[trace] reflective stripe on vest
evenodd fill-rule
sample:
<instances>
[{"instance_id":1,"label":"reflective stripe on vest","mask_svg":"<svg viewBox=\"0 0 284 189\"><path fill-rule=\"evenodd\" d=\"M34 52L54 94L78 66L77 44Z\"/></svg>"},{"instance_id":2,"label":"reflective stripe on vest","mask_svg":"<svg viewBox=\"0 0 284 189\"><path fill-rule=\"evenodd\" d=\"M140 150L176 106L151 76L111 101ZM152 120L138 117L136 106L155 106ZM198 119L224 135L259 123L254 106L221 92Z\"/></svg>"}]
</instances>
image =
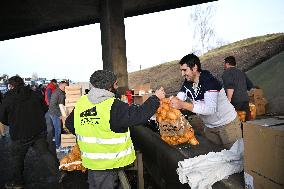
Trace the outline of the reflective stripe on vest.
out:
<instances>
[{"instance_id":1,"label":"reflective stripe on vest","mask_svg":"<svg viewBox=\"0 0 284 189\"><path fill-rule=\"evenodd\" d=\"M78 134L77 135L77 139L82 142L90 143L107 144L116 144L128 142L126 141L129 139L130 135L130 133L128 132L126 137L115 138L107 139L100 138L94 137L88 137L82 136Z\"/></svg>"},{"instance_id":2,"label":"reflective stripe on vest","mask_svg":"<svg viewBox=\"0 0 284 189\"><path fill-rule=\"evenodd\" d=\"M81 152L81 156L82 156L87 158L96 160L97 159L111 159L120 158L125 156L131 154L134 149L134 148L135 147L131 146L129 148L123 151L121 151L117 153L91 153Z\"/></svg>"}]
</instances>

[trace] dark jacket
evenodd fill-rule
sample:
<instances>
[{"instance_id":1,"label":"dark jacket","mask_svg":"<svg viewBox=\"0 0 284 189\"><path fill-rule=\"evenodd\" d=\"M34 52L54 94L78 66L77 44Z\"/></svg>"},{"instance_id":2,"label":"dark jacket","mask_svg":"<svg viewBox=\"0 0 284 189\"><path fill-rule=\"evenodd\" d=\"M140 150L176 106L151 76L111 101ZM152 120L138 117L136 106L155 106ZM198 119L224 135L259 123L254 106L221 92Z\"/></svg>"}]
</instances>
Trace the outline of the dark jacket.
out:
<instances>
[{"instance_id":1,"label":"dark jacket","mask_svg":"<svg viewBox=\"0 0 284 189\"><path fill-rule=\"evenodd\" d=\"M51 96L49 107L49 112L52 116L53 115L60 117L61 116L61 112L59 106L59 104L61 104L65 105L65 92L63 91L59 88L57 88L53 94Z\"/></svg>"},{"instance_id":2,"label":"dark jacket","mask_svg":"<svg viewBox=\"0 0 284 189\"><path fill-rule=\"evenodd\" d=\"M3 95L1 91L0 92L0 105L2 103Z\"/></svg>"},{"instance_id":3,"label":"dark jacket","mask_svg":"<svg viewBox=\"0 0 284 189\"><path fill-rule=\"evenodd\" d=\"M24 86L19 87L7 92L0 108L0 121L4 124L10 127L9 131L12 140L24 139L28 139L41 133L46 130L45 114L47 110L45 103L41 97L37 93L33 91L28 87Z\"/></svg>"},{"instance_id":4,"label":"dark jacket","mask_svg":"<svg viewBox=\"0 0 284 189\"><path fill-rule=\"evenodd\" d=\"M154 95L150 97L140 106L138 106L134 105L130 106L126 103L118 99L115 99L113 104L112 105L110 113L110 127L112 131L118 133L122 133L127 132L127 131L129 127L137 125L146 123L151 117L153 115L154 115L160 104L160 100ZM75 134L74 123L74 109L69 116L67 118L65 122L66 127L70 130L71 133Z\"/></svg>"},{"instance_id":5,"label":"dark jacket","mask_svg":"<svg viewBox=\"0 0 284 189\"><path fill-rule=\"evenodd\" d=\"M229 89L234 89L233 95L231 101L233 103L248 102L249 100L248 94L247 91L249 91L252 87L253 89L253 84L248 78L244 72L235 67L233 67L226 69L223 73L222 78L224 87L226 90Z\"/></svg>"}]
</instances>

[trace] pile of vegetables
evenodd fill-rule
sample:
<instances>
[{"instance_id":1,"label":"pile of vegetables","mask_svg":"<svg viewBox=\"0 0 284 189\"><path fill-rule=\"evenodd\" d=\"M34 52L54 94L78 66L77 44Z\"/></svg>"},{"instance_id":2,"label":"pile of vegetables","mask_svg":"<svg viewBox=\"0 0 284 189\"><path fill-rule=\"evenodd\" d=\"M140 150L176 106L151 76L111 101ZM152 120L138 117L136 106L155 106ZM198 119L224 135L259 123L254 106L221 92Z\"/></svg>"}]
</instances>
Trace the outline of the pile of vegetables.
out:
<instances>
[{"instance_id":1,"label":"pile of vegetables","mask_svg":"<svg viewBox=\"0 0 284 189\"><path fill-rule=\"evenodd\" d=\"M161 137L165 142L171 145L175 145L184 143L188 142L192 145L196 145L200 143L197 140L194 135L194 131L192 127L189 123L181 113L180 110L172 108L169 104L170 102L170 98L165 98L161 100L160 105L156 113L156 120L159 126Z\"/></svg>"},{"instance_id":2,"label":"pile of vegetables","mask_svg":"<svg viewBox=\"0 0 284 189\"><path fill-rule=\"evenodd\" d=\"M237 111L238 116L241 122L245 122L246 120L246 112L244 111Z\"/></svg>"},{"instance_id":3,"label":"pile of vegetables","mask_svg":"<svg viewBox=\"0 0 284 189\"><path fill-rule=\"evenodd\" d=\"M78 144L76 144L71 150L71 152L65 156L60 160L60 164L59 169L70 171L79 170L83 172L85 172L87 169L82 165L81 156L80 150Z\"/></svg>"},{"instance_id":4,"label":"pile of vegetables","mask_svg":"<svg viewBox=\"0 0 284 189\"><path fill-rule=\"evenodd\" d=\"M250 120L254 120L256 117L256 108L255 104L251 103L249 103L250 111Z\"/></svg>"}]
</instances>

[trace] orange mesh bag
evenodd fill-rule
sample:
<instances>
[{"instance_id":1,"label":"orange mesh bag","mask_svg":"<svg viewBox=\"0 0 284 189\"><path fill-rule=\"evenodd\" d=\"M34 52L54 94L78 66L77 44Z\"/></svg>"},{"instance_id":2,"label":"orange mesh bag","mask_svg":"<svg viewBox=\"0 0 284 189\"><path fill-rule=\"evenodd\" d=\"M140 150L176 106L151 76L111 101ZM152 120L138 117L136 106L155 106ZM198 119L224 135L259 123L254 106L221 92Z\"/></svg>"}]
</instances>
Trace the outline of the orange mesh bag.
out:
<instances>
[{"instance_id":1,"label":"orange mesh bag","mask_svg":"<svg viewBox=\"0 0 284 189\"><path fill-rule=\"evenodd\" d=\"M191 144L191 145L195 145L199 144L199 143L195 137L193 128L181 113L180 110L172 108L169 104L170 102L170 98L165 98L160 101L160 106L157 110L156 115L156 120L159 126L161 138L167 143L171 145L175 145L185 143L187 142Z\"/></svg>"},{"instance_id":2,"label":"orange mesh bag","mask_svg":"<svg viewBox=\"0 0 284 189\"><path fill-rule=\"evenodd\" d=\"M84 172L87 170L83 165L82 167L81 155L80 150L78 144L76 144L71 150L71 152L65 156L60 160L60 164L59 169L64 170L71 171L78 170Z\"/></svg>"}]
</instances>

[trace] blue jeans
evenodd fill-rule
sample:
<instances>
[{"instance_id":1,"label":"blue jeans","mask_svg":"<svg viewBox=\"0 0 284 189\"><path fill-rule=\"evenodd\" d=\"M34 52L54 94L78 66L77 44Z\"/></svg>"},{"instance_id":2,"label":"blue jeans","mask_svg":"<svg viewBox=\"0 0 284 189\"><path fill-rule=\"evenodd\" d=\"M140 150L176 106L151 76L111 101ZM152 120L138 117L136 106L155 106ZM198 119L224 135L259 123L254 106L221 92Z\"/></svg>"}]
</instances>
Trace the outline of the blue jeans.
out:
<instances>
[{"instance_id":1,"label":"blue jeans","mask_svg":"<svg viewBox=\"0 0 284 189\"><path fill-rule=\"evenodd\" d=\"M45 115L46 122L47 128L47 135L46 139L47 137L48 148L52 153L55 157L57 157L56 153L55 140L53 140L54 136L54 127L51 119L50 114L48 111Z\"/></svg>"},{"instance_id":2,"label":"blue jeans","mask_svg":"<svg viewBox=\"0 0 284 189\"><path fill-rule=\"evenodd\" d=\"M55 143L57 150L61 145L61 122L60 117L59 117L55 115L51 115L50 113L50 118L51 118L54 129L55 139Z\"/></svg>"}]
</instances>

